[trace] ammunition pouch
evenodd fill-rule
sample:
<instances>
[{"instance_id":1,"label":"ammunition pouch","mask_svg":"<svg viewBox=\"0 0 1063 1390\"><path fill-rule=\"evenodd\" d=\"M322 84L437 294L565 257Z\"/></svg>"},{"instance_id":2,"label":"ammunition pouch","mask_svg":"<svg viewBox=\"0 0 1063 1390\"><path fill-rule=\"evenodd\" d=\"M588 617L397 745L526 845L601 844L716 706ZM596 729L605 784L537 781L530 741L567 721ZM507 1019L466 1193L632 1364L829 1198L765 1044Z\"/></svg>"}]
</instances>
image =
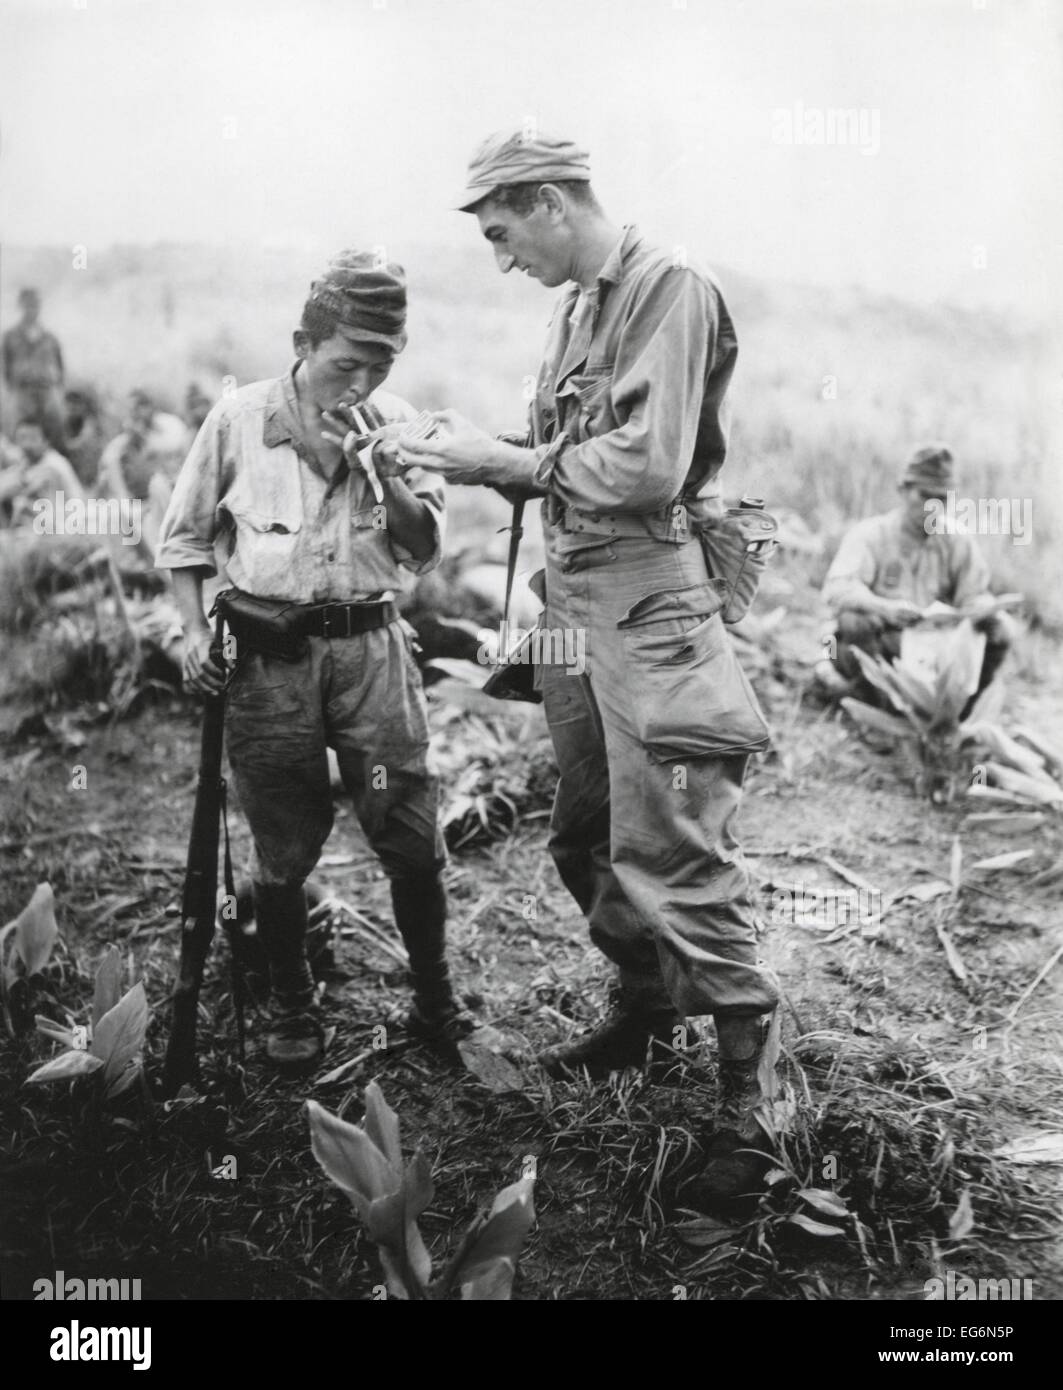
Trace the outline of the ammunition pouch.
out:
<instances>
[{"instance_id":1,"label":"ammunition pouch","mask_svg":"<svg viewBox=\"0 0 1063 1390\"><path fill-rule=\"evenodd\" d=\"M285 600L263 599L234 588L218 593L214 608L224 619L237 644L238 649L246 648L291 661L297 660L306 652L308 644L305 629L305 607Z\"/></svg>"},{"instance_id":2,"label":"ammunition pouch","mask_svg":"<svg viewBox=\"0 0 1063 1390\"><path fill-rule=\"evenodd\" d=\"M724 623L730 625L739 622L749 610L776 545L777 520L760 507L731 507L721 516L699 521L695 529L702 546L710 579L722 599L721 617Z\"/></svg>"}]
</instances>

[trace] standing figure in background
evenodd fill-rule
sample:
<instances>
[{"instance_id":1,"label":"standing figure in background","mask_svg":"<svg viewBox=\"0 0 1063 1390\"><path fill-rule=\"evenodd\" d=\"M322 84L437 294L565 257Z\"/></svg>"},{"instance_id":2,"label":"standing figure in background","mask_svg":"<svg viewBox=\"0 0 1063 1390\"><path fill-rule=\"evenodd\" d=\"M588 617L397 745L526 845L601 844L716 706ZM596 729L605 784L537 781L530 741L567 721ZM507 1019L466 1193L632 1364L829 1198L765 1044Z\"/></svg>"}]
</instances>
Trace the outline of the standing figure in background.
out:
<instances>
[{"instance_id":1,"label":"standing figure in background","mask_svg":"<svg viewBox=\"0 0 1063 1390\"><path fill-rule=\"evenodd\" d=\"M36 420L41 424L49 444L58 451L63 448L64 440L61 389L64 379L64 363L58 339L40 324L40 296L37 289L26 287L17 296L22 318L18 324L4 333L2 341L3 371L5 386L12 394L11 413L15 421Z\"/></svg>"}]
</instances>

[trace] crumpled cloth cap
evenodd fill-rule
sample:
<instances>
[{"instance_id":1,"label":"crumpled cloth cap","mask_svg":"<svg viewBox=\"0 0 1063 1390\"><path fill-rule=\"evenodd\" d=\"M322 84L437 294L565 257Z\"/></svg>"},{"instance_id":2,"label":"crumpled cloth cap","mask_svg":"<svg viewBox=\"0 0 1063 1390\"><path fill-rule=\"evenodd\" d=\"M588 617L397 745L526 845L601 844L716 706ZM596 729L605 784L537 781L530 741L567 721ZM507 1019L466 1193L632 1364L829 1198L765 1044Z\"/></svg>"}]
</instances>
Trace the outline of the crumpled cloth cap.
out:
<instances>
[{"instance_id":1,"label":"crumpled cloth cap","mask_svg":"<svg viewBox=\"0 0 1063 1390\"><path fill-rule=\"evenodd\" d=\"M914 485L931 494L945 495L954 483L953 458L948 448L942 444L933 444L918 448L907 462L901 480L902 485Z\"/></svg>"},{"instance_id":2,"label":"crumpled cloth cap","mask_svg":"<svg viewBox=\"0 0 1063 1390\"><path fill-rule=\"evenodd\" d=\"M532 135L519 131L512 133L498 132L486 138L471 157L466 187L455 204L456 210L467 211L484 198L497 186L505 184L549 182L559 180L591 180L589 154L571 141L541 134Z\"/></svg>"},{"instance_id":3,"label":"crumpled cloth cap","mask_svg":"<svg viewBox=\"0 0 1063 1390\"><path fill-rule=\"evenodd\" d=\"M382 259L376 252L353 250L342 251L329 264L324 274L311 285L310 299L323 305L344 324L358 330L359 338L388 347L395 354L401 352L407 341L405 326L407 301L405 272L402 266Z\"/></svg>"}]
</instances>

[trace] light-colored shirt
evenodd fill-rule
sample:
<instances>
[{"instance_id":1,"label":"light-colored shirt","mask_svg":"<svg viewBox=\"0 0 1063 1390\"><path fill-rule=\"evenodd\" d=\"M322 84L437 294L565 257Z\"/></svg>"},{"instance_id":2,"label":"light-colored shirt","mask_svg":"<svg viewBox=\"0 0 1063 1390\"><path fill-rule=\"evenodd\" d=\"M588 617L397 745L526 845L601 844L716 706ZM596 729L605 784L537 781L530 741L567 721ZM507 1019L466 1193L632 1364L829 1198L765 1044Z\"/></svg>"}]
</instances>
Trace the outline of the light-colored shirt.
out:
<instances>
[{"instance_id":1,"label":"light-colored shirt","mask_svg":"<svg viewBox=\"0 0 1063 1390\"><path fill-rule=\"evenodd\" d=\"M822 587L824 600L836 612L845 609L862 610L872 595L893 600L908 600L923 609L936 600L959 607L988 592L990 575L986 562L972 536L958 533L915 534L906 524L904 510L900 508L860 521L845 534Z\"/></svg>"},{"instance_id":2,"label":"light-colored shirt","mask_svg":"<svg viewBox=\"0 0 1063 1390\"><path fill-rule=\"evenodd\" d=\"M595 514L654 514L679 497L717 498L716 478L726 455L729 419L725 397L737 356L737 337L719 288L706 272L686 265L684 253L669 254L648 245L634 227L629 225L607 259L591 295L572 284L560 300L552 320L531 413L532 439L540 454L535 479L566 506Z\"/></svg>"},{"instance_id":3,"label":"light-colored shirt","mask_svg":"<svg viewBox=\"0 0 1063 1390\"><path fill-rule=\"evenodd\" d=\"M444 485L441 479L418 468L405 471L404 480L410 491L430 508L434 524L434 546L430 556L420 561L388 534L385 504L377 504L363 469L351 470L344 460L330 482L304 443L292 368L284 378L250 384L217 403L208 415L181 470L162 525L155 561L158 568L203 567L216 574L215 541L219 541L228 582L249 593L301 603L366 600L389 596L438 564L444 539ZM369 398L387 423L405 423L418 413L400 397L378 390Z\"/></svg>"},{"instance_id":4,"label":"light-colored shirt","mask_svg":"<svg viewBox=\"0 0 1063 1390\"><path fill-rule=\"evenodd\" d=\"M66 499L84 499L84 490L67 459L50 447L37 463L29 463L16 448L11 451L12 462L0 472L0 499L11 524L20 524L33 515L34 502L45 499L61 511ZM64 501L56 500L61 493Z\"/></svg>"},{"instance_id":5,"label":"light-colored shirt","mask_svg":"<svg viewBox=\"0 0 1063 1390\"><path fill-rule=\"evenodd\" d=\"M109 442L101 455L99 479L107 495L118 498L125 497L147 500L151 491L152 481L161 476L173 484L188 452L191 436L188 426L178 417L165 412L156 412L146 435L137 438L124 431Z\"/></svg>"},{"instance_id":6,"label":"light-colored shirt","mask_svg":"<svg viewBox=\"0 0 1063 1390\"><path fill-rule=\"evenodd\" d=\"M38 326L29 331L19 323L3 335L2 344L3 369L6 382L14 388L49 388L59 386L64 378L63 360L59 342L51 332Z\"/></svg>"}]
</instances>

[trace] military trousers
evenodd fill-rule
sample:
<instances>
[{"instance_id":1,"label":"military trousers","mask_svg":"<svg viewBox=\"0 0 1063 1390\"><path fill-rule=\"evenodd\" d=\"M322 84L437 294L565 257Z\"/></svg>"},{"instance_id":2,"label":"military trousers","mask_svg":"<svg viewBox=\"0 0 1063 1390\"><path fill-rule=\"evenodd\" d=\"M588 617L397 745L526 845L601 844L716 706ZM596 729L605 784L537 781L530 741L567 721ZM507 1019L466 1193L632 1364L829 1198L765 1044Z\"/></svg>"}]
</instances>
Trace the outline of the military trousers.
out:
<instances>
[{"instance_id":1,"label":"military trousers","mask_svg":"<svg viewBox=\"0 0 1063 1390\"><path fill-rule=\"evenodd\" d=\"M772 1011L779 999L771 979L759 963L751 886L734 827L749 753L768 744L768 728L721 623L719 597L708 577L700 545L631 538L564 555L548 525L544 615L539 680L560 774L551 821L550 848L560 875L588 920L592 940L618 967L620 983L628 998L648 1007L672 1006L682 1015L756 1016ZM581 653L580 661L548 659Z\"/></svg>"},{"instance_id":2,"label":"military trousers","mask_svg":"<svg viewBox=\"0 0 1063 1390\"><path fill-rule=\"evenodd\" d=\"M438 783L427 764L428 732L425 700L406 625L399 620L381 628L342 639L307 638L307 651L296 662L250 650L242 655L227 695L226 734L229 757L241 803L251 829L254 847L251 877L261 886L304 882L316 864L333 824L333 803L326 748L336 751L340 774L367 839L391 880L437 875L447 855L438 821Z\"/></svg>"}]
</instances>

